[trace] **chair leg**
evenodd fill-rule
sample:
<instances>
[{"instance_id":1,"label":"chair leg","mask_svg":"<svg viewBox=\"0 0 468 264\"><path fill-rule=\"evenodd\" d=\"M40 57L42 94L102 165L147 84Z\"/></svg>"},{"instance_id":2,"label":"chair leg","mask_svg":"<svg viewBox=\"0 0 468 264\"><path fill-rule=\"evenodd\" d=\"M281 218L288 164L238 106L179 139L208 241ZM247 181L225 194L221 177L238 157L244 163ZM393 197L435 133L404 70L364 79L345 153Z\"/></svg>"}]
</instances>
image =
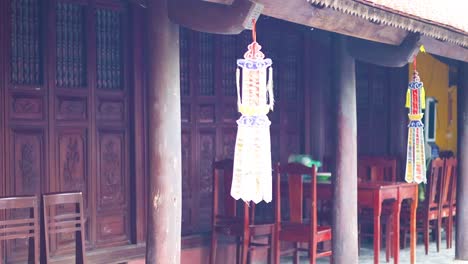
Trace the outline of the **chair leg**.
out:
<instances>
[{"instance_id":1,"label":"chair leg","mask_svg":"<svg viewBox=\"0 0 468 264\"><path fill-rule=\"evenodd\" d=\"M241 244L242 242L240 237L236 237L236 262L234 263L238 264L240 263L241 255Z\"/></svg>"},{"instance_id":2,"label":"chair leg","mask_svg":"<svg viewBox=\"0 0 468 264\"><path fill-rule=\"evenodd\" d=\"M428 255L429 238L429 221L427 220L424 221L423 234L425 250L425 254Z\"/></svg>"},{"instance_id":3,"label":"chair leg","mask_svg":"<svg viewBox=\"0 0 468 264\"><path fill-rule=\"evenodd\" d=\"M217 234L213 229L211 243L211 247L209 263L211 264L215 264L216 259L217 241ZM238 251L236 248L236 258L238 254L237 251ZM236 246L237 248L237 245Z\"/></svg>"},{"instance_id":4,"label":"chair leg","mask_svg":"<svg viewBox=\"0 0 468 264\"><path fill-rule=\"evenodd\" d=\"M386 258L386 262L389 262L392 250L391 252L391 228L392 216L389 216L387 220L385 232L386 232L385 236L385 240Z\"/></svg>"},{"instance_id":5,"label":"chair leg","mask_svg":"<svg viewBox=\"0 0 468 264\"><path fill-rule=\"evenodd\" d=\"M271 236L268 236L268 254L267 259L268 257L267 264L273 264L274 262L273 249L274 251L273 240L273 235L269 235Z\"/></svg>"},{"instance_id":6,"label":"chair leg","mask_svg":"<svg viewBox=\"0 0 468 264\"><path fill-rule=\"evenodd\" d=\"M294 248L293 259L293 264L299 264L300 261L299 256L299 244L300 243L296 242L294 244L295 250Z\"/></svg>"},{"instance_id":7,"label":"chair leg","mask_svg":"<svg viewBox=\"0 0 468 264\"><path fill-rule=\"evenodd\" d=\"M361 240L361 225L359 222L358 227L358 256L360 256Z\"/></svg>"},{"instance_id":8,"label":"chair leg","mask_svg":"<svg viewBox=\"0 0 468 264\"><path fill-rule=\"evenodd\" d=\"M406 230L403 230L402 234L401 232L401 247L402 249L406 248L406 239L407 241L406 234L407 234Z\"/></svg>"},{"instance_id":9,"label":"chair leg","mask_svg":"<svg viewBox=\"0 0 468 264\"><path fill-rule=\"evenodd\" d=\"M317 252L317 243L314 241L310 241L309 244L309 252L310 260L310 264L316 264Z\"/></svg>"},{"instance_id":10,"label":"chair leg","mask_svg":"<svg viewBox=\"0 0 468 264\"><path fill-rule=\"evenodd\" d=\"M452 216L450 216L449 219L450 219L449 222L449 248L452 248L453 232L454 221L454 217Z\"/></svg>"},{"instance_id":11,"label":"chair leg","mask_svg":"<svg viewBox=\"0 0 468 264\"><path fill-rule=\"evenodd\" d=\"M274 264L280 264L280 244L279 235L277 231L275 231L273 239L273 248L274 246L273 252Z\"/></svg>"},{"instance_id":12,"label":"chair leg","mask_svg":"<svg viewBox=\"0 0 468 264\"><path fill-rule=\"evenodd\" d=\"M242 240L243 240L242 245L242 256L241 263L243 264L247 264L247 260L249 252L249 250L250 236L248 235L246 236L244 236Z\"/></svg>"},{"instance_id":13,"label":"chair leg","mask_svg":"<svg viewBox=\"0 0 468 264\"><path fill-rule=\"evenodd\" d=\"M441 231L442 219L440 218L437 219L436 236L437 240L436 241L437 252L440 252L441 236Z\"/></svg>"},{"instance_id":14,"label":"chair leg","mask_svg":"<svg viewBox=\"0 0 468 264\"><path fill-rule=\"evenodd\" d=\"M453 232L454 221L453 216L450 216L448 221L448 248L452 248Z\"/></svg>"}]
</instances>

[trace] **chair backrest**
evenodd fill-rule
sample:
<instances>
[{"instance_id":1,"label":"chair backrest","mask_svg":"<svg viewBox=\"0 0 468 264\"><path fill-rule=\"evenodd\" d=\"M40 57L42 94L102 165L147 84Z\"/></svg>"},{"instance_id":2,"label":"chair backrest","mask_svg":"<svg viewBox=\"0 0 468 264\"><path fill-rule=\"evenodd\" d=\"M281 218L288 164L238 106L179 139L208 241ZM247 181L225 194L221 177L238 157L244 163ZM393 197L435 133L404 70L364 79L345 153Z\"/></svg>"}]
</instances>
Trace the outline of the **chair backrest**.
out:
<instances>
[{"instance_id":1,"label":"chair backrest","mask_svg":"<svg viewBox=\"0 0 468 264\"><path fill-rule=\"evenodd\" d=\"M437 158L432 160L429 174L428 181L426 188L427 195L425 201L426 204L425 209L429 210L438 210L439 205L442 186L442 182L444 171L444 162L441 158Z\"/></svg>"},{"instance_id":2,"label":"chair backrest","mask_svg":"<svg viewBox=\"0 0 468 264\"><path fill-rule=\"evenodd\" d=\"M213 163L213 222L215 222L217 218L243 217L246 224L254 222L255 205L250 202L250 206L246 203L235 200L230 194L233 176L233 159L224 159ZM239 214L238 205L240 202L242 215ZM222 195L221 200L220 195Z\"/></svg>"},{"instance_id":3,"label":"chair backrest","mask_svg":"<svg viewBox=\"0 0 468 264\"><path fill-rule=\"evenodd\" d=\"M231 159L221 160L213 163L213 198L214 206L213 211L217 210L217 213L221 213L220 211L221 207L225 207L224 208L223 216L237 216L237 204L235 199L230 196L230 193L233 175L233 160ZM222 193L222 201L223 205L219 204L219 197ZM222 185L220 185L221 183L222 180Z\"/></svg>"},{"instance_id":4,"label":"chair backrest","mask_svg":"<svg viewBox=\"0 0 468 264\"><path fill-rule=\"evenodd\" d=\"M75 233L76 245L76 263L86 263L85 250L85 222L83 204L83 197L81 192L72 192L70 193L56 193L43 195L43 207L44 227L46 250L46 261L49 262L53 260L53 258L50 254L50 239L51 235L62 233ZM74 213L67 212L58 214L57 206L62 206L65 205L71 205L75 207Z\"/></svg>"},{"instance_id":5,"label":"chair backrest","mask_svg":"<svg viewBox=\"0 0 468 264\"><path fill-rule=\"evenodd\" d=\"M310 175L310 198L311 202L310 213L310 222L312 230L316 232L317 226L317 210L316 203L317 199L316 190L317 179L316 168L315 166L309 167L303 165L299 163L289 163L282 166L279 163L276 167L275 188L275 221L278 225L281 221L281 174L285 174L287 177L289 192L288 190L290 217L290 222L297 223L303 223L304 193L303 175Z\"/></svg>"},{"instance_id":6,"label":"chair backrest","mask_svg":"<svg viewBox=\"0 0 468 264\"><path fill-rule=\"evenodd\" d=\"M6 210L29 209L29 214L27 217L11 219L0 220L0 241L18 239L29 239L29 252L28 256L29 260L28 263L39 263L40 254L39 251L39 236L40 236L38 200L36 196L21 196L17 197L10 197L0 198L0 211L4 212L5 217L7 215Z\"/></svg>"},{"instance_id":7,"label":"chair backrest","mask_svg":"<svg viewBox=\"0 0 468 264\"><path fill-rule=\"evenodd\" d=\"M444 184L442 195L441 202L442 200L442 205L445 206L452 205L456 203L457 171L457 160L455 157L451 157L447 159L446 158L445 163Z\"/></svg>"},{"instance_id":8,"label":"chair backrest","mask_svg":"<svg viewBox=\"0 0 468 264\"><path fill-rule=\"evenodd\" d=\"M397 159L393 157L367 157L363 156L359 157L358 164L358 178L362 181L389 181L396 182L397 166Z\"/></svg>"}]
</instances>

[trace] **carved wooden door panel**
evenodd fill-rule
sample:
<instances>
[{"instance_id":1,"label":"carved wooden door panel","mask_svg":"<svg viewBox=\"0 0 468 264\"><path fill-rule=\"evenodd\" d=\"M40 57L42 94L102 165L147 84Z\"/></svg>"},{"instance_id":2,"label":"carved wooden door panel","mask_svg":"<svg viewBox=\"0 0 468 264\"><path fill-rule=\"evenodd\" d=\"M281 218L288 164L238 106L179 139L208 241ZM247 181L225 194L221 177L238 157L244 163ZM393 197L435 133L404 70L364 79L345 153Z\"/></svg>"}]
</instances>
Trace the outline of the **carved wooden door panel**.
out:
<instances>
[{"instance_id":1,"label":"carved wooden door panel","mask_svg":"<svg viewBox=\"0 0 468 264\"><path fill-rule=\"evenodd\" d=\"M128 115L128 88L124 65L126 58L124 38L124 21L126 17L124 6L117 5L91 4L86 2L52 1L52 5L56 8L49 9L50 24L55 25L56 30L50 33L51 45L56 52L50 56L50 78L55 81L50 83L50 104L53 110L49 120L51 141L54 145L50 152L56 159L51 165L52 174L51 188L57 191L84 191L87 222L87 239L88 247L100 247L129 243L129 171L128 142L129 138ZM73 246L74 235L59 235L52 245L55 254L68 253ZM71 208L61 208L66 211Z\"/></svg>"},{"instance_id":2,"label":"carved wooden door panel","mask_svg":"<svg viewBox=\"0 0 468 264\"><path fill-rule=\"evenodd\" d=\"M5 195L26 195L53 192L82 191L84 195L86 214L86 239L88 248L95 248L126 244L130 242L130 169L129 144L130 136L128 68L127 19L127 6L121 2L112 1L26 0L10 0L1 4L8 7L7 33L0 33L7 36L5 57L1 64L6 78L6 85L2 92L2 114L0 126L6 125L0 133L5 133L5 187ZM74 235L58 235L52 239L53 254L64 254L74 249ZM14 261L25 255L26 241L20 240L8 244L7 261ZM72 208L60 207L64 212Z\"/></svg>"},{"instance_id":3,"label":"carved wooden door panel","mask_svg":"<svg viewBox=\"0 0 468 264\"><path fill-rule=\"evenodd\" d=\"M126 244L130 243L130 173L129 140L130 136L129 119L129 100L130 92L128 76L128 43L129 39L127 35L128 15L124 5L117 5L113 6L97 6L94 12L94 26L96 34L95 60L95 82L93 99L94 125L93 132L95 147L92 153L96 153L96 177L92 185L96 187L93 191L96 195L96 224L95 228L96 242L97 247Z\"/></svg>"},{"instance_id":4,"label":"carved wooden door panel","mask_svg":"<svg viewBox=\"0 0 468 264\"><path fill-rule=\"evenodd\" d=\"M9 56L4 60L6 86L3 92L5 96L2 105L2 112L5 118L5 135L6 143L2 149L6 154L4 159L6 180L5 185L5 195L39 195L46 184L45 177L48 172L48 166L49 156L47 150L48 139L47 106L48 102L47 93L47 83L45 79L44 48L44 42L41 35L43 29L43 6L41 2L36 0L29 1L11 0L7 5L7 31L3 33L7 38L5 49ZM27 239L18 239L7 243L7 255L9 260L18 260L26 253L27 245ZM29 212L22 210L16 210L10 217L20 216Z\"/></svg>"}]
</instances>

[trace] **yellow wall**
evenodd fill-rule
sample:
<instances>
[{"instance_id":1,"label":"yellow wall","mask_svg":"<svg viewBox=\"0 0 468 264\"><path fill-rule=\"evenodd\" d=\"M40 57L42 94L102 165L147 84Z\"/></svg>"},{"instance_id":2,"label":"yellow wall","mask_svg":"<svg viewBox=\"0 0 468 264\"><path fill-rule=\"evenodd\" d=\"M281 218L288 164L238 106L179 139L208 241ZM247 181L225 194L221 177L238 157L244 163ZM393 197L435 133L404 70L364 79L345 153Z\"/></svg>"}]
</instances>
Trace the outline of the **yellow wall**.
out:
<instances>
[{"instance_id":1,"label":"yellow wall","mask_svg":"<svg viewBox=\"0 0 468 264\"><path fill-rule=\"evenodd\" d=\"M452 150L456 155L457 149L457 111L456 107L457 103L456 96L456 86L448 87L449 81L449 67L445 64L436 59L429 54L425 53L419 53L417 57L417 69L426 91L426 97L434 97L438 102L437 106L436 129L436 143L439 147L441 151L446 150ZM448 115L449 111L449 93L452 93L452 120L449 125ZM409 74L411 81L413 73L413 66L411 62Z\"/></svg>"}]
</instances>

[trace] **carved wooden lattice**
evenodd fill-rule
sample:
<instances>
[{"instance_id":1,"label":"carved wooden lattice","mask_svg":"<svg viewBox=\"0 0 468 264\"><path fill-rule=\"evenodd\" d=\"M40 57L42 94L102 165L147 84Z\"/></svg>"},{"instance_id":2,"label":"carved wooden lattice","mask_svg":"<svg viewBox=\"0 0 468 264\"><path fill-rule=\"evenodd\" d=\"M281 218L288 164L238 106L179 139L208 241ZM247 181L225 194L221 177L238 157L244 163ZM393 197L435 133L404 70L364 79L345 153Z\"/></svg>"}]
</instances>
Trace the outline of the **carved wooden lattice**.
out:
<instances>
[{"instance_id":1,"label":"carved wooden lattice","mask_svg":"<svg viewBox=\"0 0 468 264\"><path fill-rule=\"evenodd\" d=\"M200 39L199 43L200 47L200 58L199 65L200 77L199 82L200 88L199 86L200 95L209 96L214 95L214 38L212 34L204 33L200 33L199 37Z\"/></svg>"},{"instance_id":2,"label":"carved wooden lattice","mask_svg":"<svg viewBox=\"0 0 468 264\"><path fill-rule=\"evenodd\" d=\"M189 53L190 55L189 48L189 33L188 29L181 27L180 28L179 32L180 46L180 75L181 95L184 96L189 96L190 94L190 83L189 79L190 75L189 70Z\"/></svg>"},{"instance_id":3,"label":"carved wooden lattice","mask_svg":"<svg viewBox=\"0 0 468 264\"><path fill-rule=\"evenodd\" d=\"M280 44L284 39L281 36L282 32L276 31L270 32L272 31L260 31L258 36L259 42L262 47L263 52L267 55L267 57L272 59L273 63L272 67L273 69L273 80L274 86L273 93L274 91L275 100L278 100L280 97L280 89L284 89L282 87L278 89L275 87L279 85L279 78L283 75L282 71L280 74L279 70L283 64L280 58L281 52L282 52ZM244 37L247 41L251 41L251 35L247 31L243 31L246 33L243 33ZM241 45L244 45L242 48L245 49L246 46L242 42ZM268 114L270 115L274 115L275 111Z\"/></svg>"},{"instance_id":4,"label":"carved wooden lattice","mask_svg":"<svg viewBox=\"0 0 468 264\"><path fill-rule=\"evenodd\" d=\"M236 65L236 59L241 57L236 54L236 36L230 36L226 35L221 37L221 44L222 48L221 55L222 57L221 62L222 84L222 88L224 95L229 96L236 96L236 82L235 77Z\"/></svg>"},{"instance_id":5,"label":"carved wooden lattice","mask_svg":"<svg viewBox=\"0 0 468 264\"><path fill-rule=\"evenodd\" d=\"M299 78L300 68L298 67L300 64L299 52L297 51L297 47L300 47L301 42L299 34L289 33L291 34L287 34L284 40L284 48L283 61L284 69L282 70L280 78L282 77L281 88L284 89L284 94L288 100L291 99L296 99L297 95L297 89L300 85Z\"/></svg>"},{"instance_id":6,"label":"carved wooden lattice","mask_svg":"<svg viewBox=\"0 0 468 264\"><path fill-rule=\"evenodd\" d=\"M84 9L81 5L65 3L57 3L56 10L56 31L57 35L56 52L56 85L60 87L83 87L86 81L85 60L86 57L84 49L85 44L84 37Z\"/></svg>"},{"instance_id":7,"label":"carved wooden lattice","mask_svg":"<svg viewBox=\"0 0 468 264\"><path fill-rule=\"evenodd\" d=\"M11 4L11 81L13 84L28 85L36 85L41 83L42 73L41 51L40 34L40 17L39 19L40 7L40 0L13 0Z\"/></svg>"},{"instance_id":8,"label":"carved wooden lattice","mask_svg":"<svg viewBox=\"0 0 468 264\"><path fill-rule=\"evenodd\" d=\"M104 9L98 9L96 17L97 45L97 87L101 89L122 89L122 84L122 32L121 14L116 11Z\"/></svg>"}]
</instances>

